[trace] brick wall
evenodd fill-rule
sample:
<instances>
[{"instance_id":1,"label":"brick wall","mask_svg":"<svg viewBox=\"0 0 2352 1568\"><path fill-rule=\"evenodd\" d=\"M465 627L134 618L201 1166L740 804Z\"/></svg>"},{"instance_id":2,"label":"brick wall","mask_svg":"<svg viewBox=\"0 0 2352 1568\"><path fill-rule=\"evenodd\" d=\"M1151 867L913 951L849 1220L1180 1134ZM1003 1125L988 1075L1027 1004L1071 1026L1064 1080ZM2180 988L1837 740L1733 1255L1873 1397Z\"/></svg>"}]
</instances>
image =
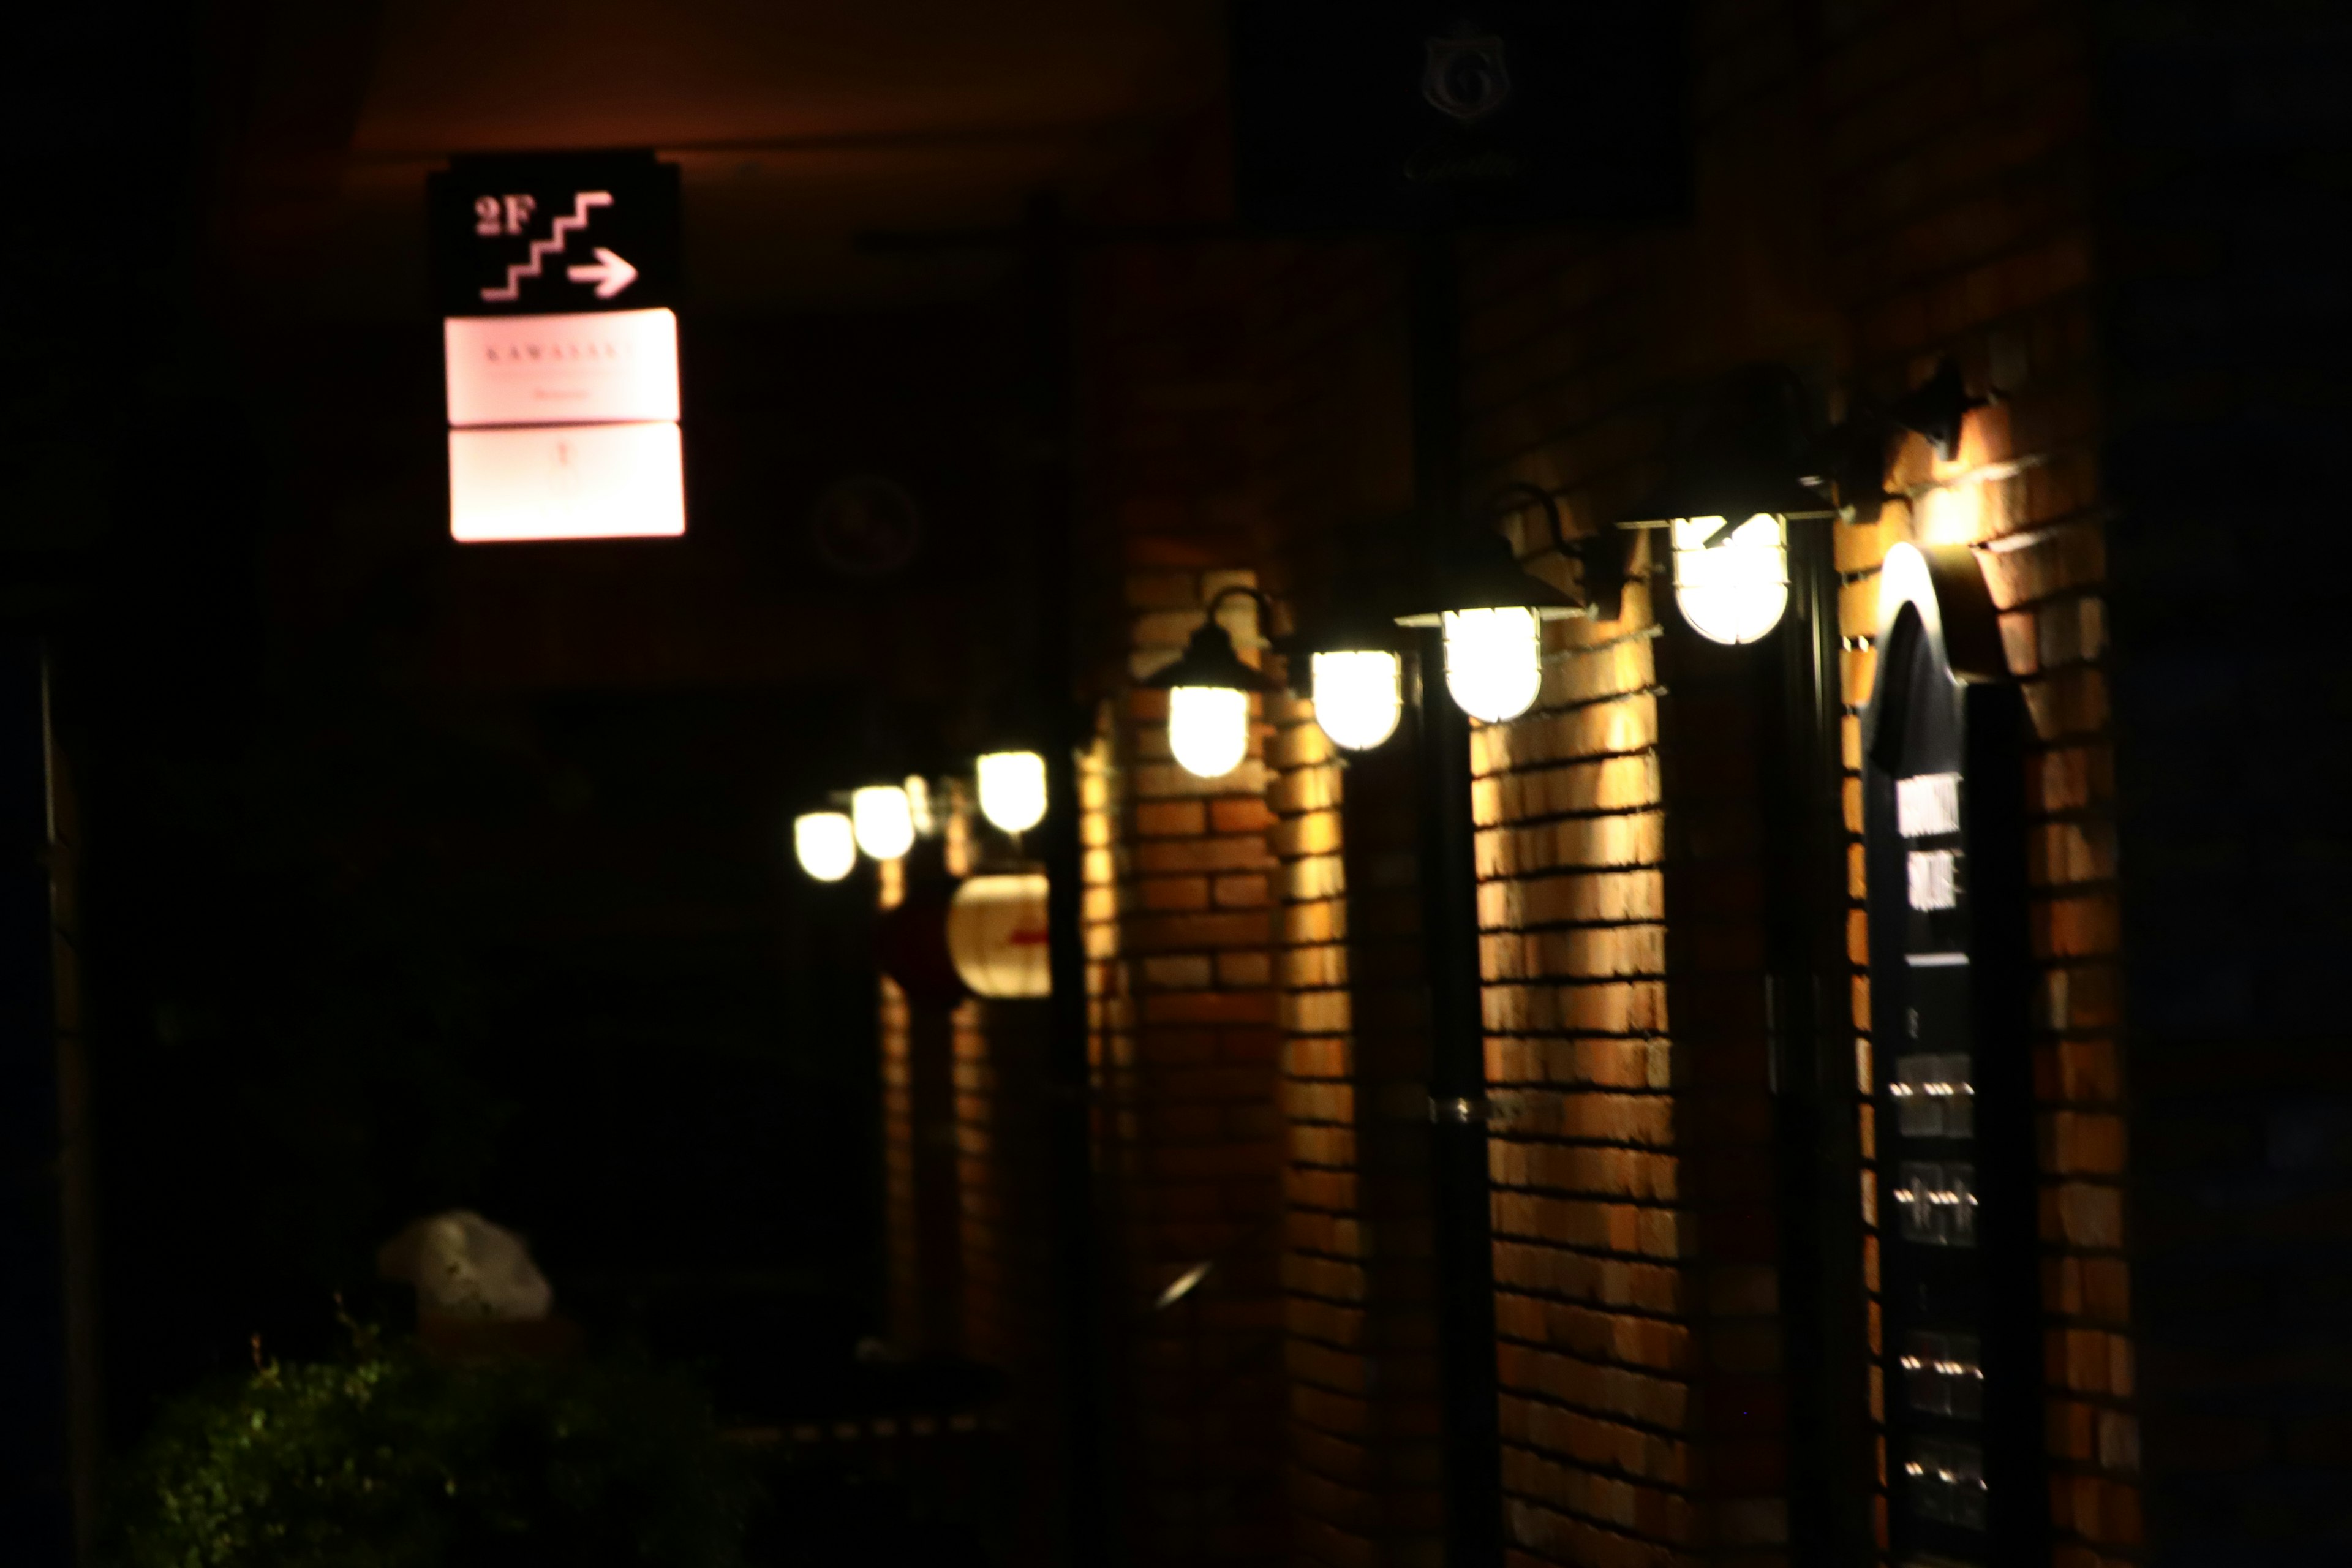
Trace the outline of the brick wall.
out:
<instances>
[{"instance_id":1,"label":"brick wall","mask_svg":"<svg viewBox=\"0 0 2352 1568\"><path fill-rule=\"evenodd\" d=\"M1555 239L1477 247L1469 373L1479 474L1565 488L1586 523L1654 476L1661 416L1685 389L1748 360L1770 359L1882 399L1916 381L1943 352L2009 398L1975 420L1958 460L1931 468L1915 442L1895 478L1905 498L1873 526L1840 529L1849 708L1867 695L1875 564L1894 538L1979 543L2034 724L2036 933L2043 972L2035 1042L2042 1118L2053 1499L2062 1562L2129 1555L2138 1537L2128 1289L2122 1251L2113 864L2097 500L2083 16L2070 5L1717 5L1697 14L1701 203L1694 232L1605 241ZM1772 1423L1745 1397L1773 1367L1771 1216L1731 1196L1766 1165L1759 938L1750 895L1753 791L1741 778L1738 678L1670 632L1663 652L1627 641L1603 664L1575 631L1538 712L1485 739L1498 821L1531 820L1534 866L1497 858L1488 903L1517 941L1489 942L1500 1077L1545 1093L1591 1068L1564 1064L1641 1037L1659 1058L1647 1075L1581 1080L1600 1113L1513 1133L1497 1160L1505 1194L1507 1280L1548 1282L1504 1317L1511 1407L1550 1416L1552 1430L1513 1427L1524 1545L1569 1561L1604 1561L1639 1541L1733 1554L1770 1546L1777 1531ZM1596 1264L1657 1283L1645 1301L1578 1300ZM1612 868L1650 866L1662 907L1601 902ZM1587 758L1589 795L1554 805L1533 783ZM1621 1167L1542 1192L1542 1160L1594 1173L1606 1154ZM1546 873L1559 891L1545 919L1501 900L1531 897ZM1580 1344L1552 1323L1591 1310ZM1573 1010L1621 994L1627 1001L1591 1019ZM1642 806L1659 801L1668 826L1645 827ZM1864 965L1857 884L1853 962ZM1630 774L1654 740L1655 770ZM1640 921L1666 921L1645 947Z\"/></svg>"},{"instance_id":2,"label":"brick wall","mask_svg":"<svg viewBox=\"0 0 2352 1568\"><path fill-rule=\"evenodd\" d=\"M1432 1547L1425 1315L1416 1291L1418 1176L1402 1108L1419 1093L1409 899L1410 839L1387 753L1339 765L1295 702L1273 702L1270 765L1204 790L1166 763L1158 704L1122 682L1173 653L1221 575L1252 569L1296 602L1328 579L1345 520L1397 508L1406 493L1400 256L1378 246L1124 252L1095 268L1087 451L1123 620L1103 746L1089 768L1089 895L1108 1229L1116 1255L1137 1522L1166 1558L1275 1550L1274 1455L1235 1423L1286 1404L1287 1550L1302 1561L1411 1561ZM2143 1556L2134 1264L2147 1210L2125 1203L2132 1166L2107 637L2106 487L2100 447L2118 375L2101 353L2088 6L2059 0L1896 5L1888 0L1715 0L1694 12L1700 201L1685 230L1475 237L1464 246L1471 489L1526 479L1560 492L1582 532L1657 478L1675 410L1741 363L1790 364L1835 407L1899 395L1948 353L2000 397L1943 463L1915 440L1892 452L1891 500L1875 520L1836 524L1847 825L1859 832L1857 708L1869 690L1877 563L1896 539L1976 546L2028 708L2042 1257L2053 1561L2077 1568ZM1783 1561L1789 1526L1780 1247L1764 1006L1761 650L1717 649L1654 608L1643 560L1619 622L1554 628L1543 699L1525 720L1479 731L1475 747L1505 1428L1512 1551L1522 1562ZM2318 1418L2171 1416L2170 1430L2219 1435L2207 1454L2181 1441L2168 1462L2208 1481L2221 1510L2312 1473ZM1280 1255L1254 1249L1211 1335L1146 1310L1157 1288L1271 1216L1281 1174ZM1866 1166L1874 1142L1858 843L1848 844L1856 1137ZM2331 1142L2254 1095L2239 1115L2313 1194L2327 1190ZM1279 1328L1287 1383L1217 1409L1204 1369ZM1207 139L1150 174L1118 217L1189 216ZM2219 1239L2167 1216L2160 1231L2185 1281ZM2167 1136L2187 1125L2188 1069L2167 1058ZM2205 1191L2183 1132L2166 1147L2179 1190ZM2202 1365L2184 1331L2167 1367L2186 1386ZM1875 1289L1875 1235L1866 1227L1857 1272ZM2289 1079L2286 1047L2250 1058ZM1536 570L1567 569L1525 537Z\"/></svg>"}]
</instances>

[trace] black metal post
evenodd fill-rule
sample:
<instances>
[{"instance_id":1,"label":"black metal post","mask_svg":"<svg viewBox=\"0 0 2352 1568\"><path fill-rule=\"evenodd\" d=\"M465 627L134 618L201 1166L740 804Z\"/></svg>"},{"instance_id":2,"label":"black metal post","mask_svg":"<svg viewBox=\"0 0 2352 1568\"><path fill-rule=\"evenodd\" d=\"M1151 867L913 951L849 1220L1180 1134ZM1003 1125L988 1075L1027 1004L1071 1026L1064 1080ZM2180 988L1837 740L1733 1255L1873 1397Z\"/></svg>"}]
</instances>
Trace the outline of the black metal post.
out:
<instances>
[{"instance_id":1,"label":"black metal post","mask_svg":"<svg viewBox=\"0 0 2352 1568\"><path fill-rule=\"evenodd\" d=\"M1089 1027L1082 910L1082 859L1078 753L1087 742L1086 716L1078 701L1072 573L1077 547L1070 458L1071 376L1069 249L1058 205L1048 196L1033 205L1027 226L1028 408L1033 457L1025 502L1034 524L1035 585L1035 681L1045 729L1047 811L1036 836L1048 880L1050 1028L1045 1071L1047 1166L1055 1208L1064 1403L1066 1557L1074 1565L1100 1565L1112 1560L1102 1364L1101 1296L1097 1265Z\"/></svg>"},{"instance_id":2,"label":"black metal post","mask_svg":"<svg viewBox=\"0 0 2352 1568\"><path fill-rule=\"evenodd\" d=\"M1864 1448L1863 1318L1856 1079L1845 952L1846 881L1840 731L1843 700L1833 522L1806 519L1787 524L1790 593L1785 621L1773 638L1779 658L1757 659L1765 752L1767 1017L1782 1228L1780 1298L1790 1425L1789 1499L1790 1560L1832 1568L1860 1568L1874 1554Z\"/></svg>"},{"instance_id":3,"label":"black metal post","mask_svg":"<svg viewBox=\"0 0 2352 1568\"><path fill-rule=\"evenodd\" d=\"M66 1229L75 1156L60 1112L71 1103L57 1026L52 955L49 784L46 734L46 678L40 647L28 636L15 632L0 639L0 1165L11 1198L0 1210L0 1237L10 1262L0 1273L0 1330L5 1330L8 1361L0 1377L0 1540L7 1542L6 1561L31 1568L64 1568L76 1559L76 1457L72 1436L76 1330L68 1314L74 1299L73 1237Z\"/></svg>"},{"instance_id":4,"label":"black metal post","mask_svg":"<svg viewBox=\"0 0 2352 1568\"><path fill-rule=\"evenodd\" d=\"M1430 989L1433 1227L1439 1317L1448 1568L1496 1568L1504 1558L1484 1036L1467 717L1444 690L1442 632L1432 630L1422 637L1418 736L1423 763L1421 861L1424 954ZM1411 300L1412 408L1416 500L1433 566L1454 546L1461 528L1461 437L1458 284L1451 237L1422 238L1414 251Z\"/></svg>"}]
</instances>

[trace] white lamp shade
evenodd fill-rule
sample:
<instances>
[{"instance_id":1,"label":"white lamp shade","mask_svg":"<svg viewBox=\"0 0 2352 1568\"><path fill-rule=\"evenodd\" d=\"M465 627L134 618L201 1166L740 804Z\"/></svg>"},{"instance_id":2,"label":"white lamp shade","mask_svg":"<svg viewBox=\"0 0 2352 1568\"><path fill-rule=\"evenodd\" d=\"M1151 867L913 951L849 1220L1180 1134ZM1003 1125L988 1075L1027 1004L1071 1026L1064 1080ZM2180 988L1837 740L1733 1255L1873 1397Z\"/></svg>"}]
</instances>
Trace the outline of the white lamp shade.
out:
<instances>
[{"instance_id":1,"label":"white lamp shade","mask_svg":"<svg viewBox=\"0 0 2352 1568\"><path fill-rule=\"evenodd\" d=\"M1169 694L1169 732L1171 747L1178 762L1190 773L1203 778L1218 778L1233 771L1246 754L1249 731L1249 693L1229 688L1177 686Z\"/></svg>"},{"instance_id":2,"label":"white lamp shade","mask_svg":"<svg viewBox=\"0 0 2352 1568\"><path fill-rule=\"evenodd\" d=\"M1722 517L1675 520L1671 525L1675 599L1685 619L1704 637L1725 645L1756 642L1775 628L1786 609L1789 587L1785 521L1776 515L1759 512L1740 524L1725 539L1719 537L1729 523Z\"/></svg>"},{"instance_id":3,"label":"white lamp shade","mask_svg":"<svg viewBox=\"0 0 2352 1568\"><path fill-rule=\"evenodd\" d=\"M900 785L887 784L861 787L852 794L851 813L857 847L876 860L894 860L905 855L915 841L915 825L908 794Z\"/></svg>"},{"instance_id":4,"label":"white lamp shade","mask_svg":"<svg viewBox=\"0 0 2352 1568\"><path fill-rule=\"evenodd\" d=\"M794 821L794 849L802 870L816 880L829 882L841 880L854 868L857 852L854 827L850 816L838 811L801 815Z\"/></svg>"},{"instance_id":5,"label":"white lamp shade","mask_svg":"<svg viewBox=\"0 0 2352 1568\"><path fill-rule=\"evenodd\" d=\"M1032 752L1004 752L980 755L976 768L980 807L984 817L1003 832L1021 833L1042 822L1047 804L1045 763L1042 755Z\"/></svg>"},{"instance_id":6,"label":"white lamp shade","mask_svg":"<svg viewBox=\"0 0 2352 1568\"><path fill-rule=\"evenodd\" d=\"M1042 997L1050 994L1051 983L1046 876L1033 873L973 877L963 881L952 898L947 915L947 943L957 974L974 994L985 998Z\"/></svg>"},{"instance_id":7,"label":"white lamp shade","mask_svg":"<svg viewBox=\"0 0 2352 1568\"><path fill-rule=\"evenodd\" d=\"M1394 732L1402 713L1401 661L1394 653L1377 650L1318 651L1311 658L1312 696L1317 721L1333 743L1348 750L1360 751L1378 747Z\"/></svg>"},{"instance_id":8,"label":"white lamp shade","mask_svg":"<svg viewBox=\"0 0 2352 1568\"><path fill-rule=\"evenodd\" d=\"M1447 687L1454 701L1470 716L1489 722L1504 721L1527 711L1539 696L1542 680L1541 625L1535 610L1515 606L1445 612L1443 620Z\"/></svg>"}]
</instances>

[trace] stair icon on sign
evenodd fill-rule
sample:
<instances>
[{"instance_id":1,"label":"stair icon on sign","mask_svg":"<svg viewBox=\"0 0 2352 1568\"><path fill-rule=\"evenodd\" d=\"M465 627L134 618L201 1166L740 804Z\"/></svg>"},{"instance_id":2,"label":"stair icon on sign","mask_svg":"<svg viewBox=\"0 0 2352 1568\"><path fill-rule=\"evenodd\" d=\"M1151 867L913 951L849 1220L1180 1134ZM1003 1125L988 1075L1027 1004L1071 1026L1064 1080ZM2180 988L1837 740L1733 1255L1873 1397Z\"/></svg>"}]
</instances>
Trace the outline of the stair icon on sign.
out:
<instances>
[{"instance_id":1,"label":"stair icon on sign","mask_svg":"<svg viewBox=\"0 0 2352 1568\"><path fill-rule=\"evenodd\" d=\"M549 237L531 242L527 261L509 266L507 283L502 287L485 287L479 291L485 302L509 302L519 300L521 281L543 276L546 258L564 251L572 233L587 227L593 209L612 205L614 198L608 191L576 192L572 214L553 219ZM587 270L602 279L596 292L599 298L612 298L635 280L635 269L607 250L598 247L596 268L572 268L568 274L574 281L590 281L579 274Z\"/></svg>"}]
</instances>

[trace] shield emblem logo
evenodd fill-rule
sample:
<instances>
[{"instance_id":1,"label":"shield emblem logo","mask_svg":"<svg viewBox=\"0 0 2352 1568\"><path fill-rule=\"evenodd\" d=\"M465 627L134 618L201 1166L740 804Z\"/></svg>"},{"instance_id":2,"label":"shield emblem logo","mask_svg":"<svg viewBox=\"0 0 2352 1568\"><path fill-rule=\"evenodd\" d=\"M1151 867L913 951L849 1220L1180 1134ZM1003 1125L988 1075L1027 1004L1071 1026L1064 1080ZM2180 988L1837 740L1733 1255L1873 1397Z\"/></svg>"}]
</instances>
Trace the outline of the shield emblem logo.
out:
<instances>
[{"instance_id":1,"label":"shield emblem logo","mask_svg":"<svg viewBox=\"0 0 2352 1568\"><path fill-rule=\"evenodd\" d=\"M1503 107L1512 95L1502 38L1496 36L1429 38L1422 96L1434 108L1465 124L1486 117Z\"/></svg>"}]
</instances>

